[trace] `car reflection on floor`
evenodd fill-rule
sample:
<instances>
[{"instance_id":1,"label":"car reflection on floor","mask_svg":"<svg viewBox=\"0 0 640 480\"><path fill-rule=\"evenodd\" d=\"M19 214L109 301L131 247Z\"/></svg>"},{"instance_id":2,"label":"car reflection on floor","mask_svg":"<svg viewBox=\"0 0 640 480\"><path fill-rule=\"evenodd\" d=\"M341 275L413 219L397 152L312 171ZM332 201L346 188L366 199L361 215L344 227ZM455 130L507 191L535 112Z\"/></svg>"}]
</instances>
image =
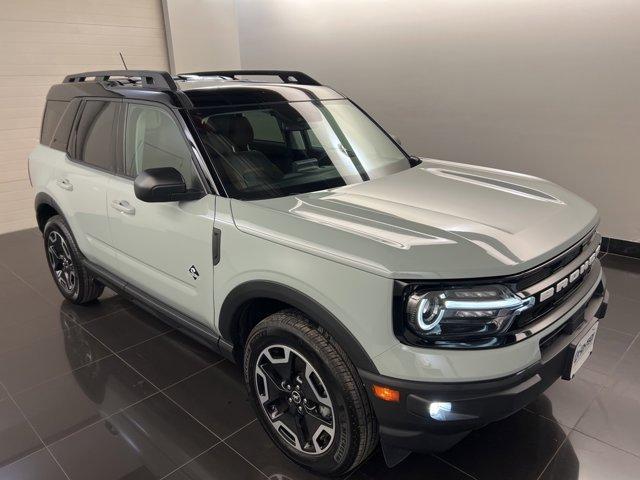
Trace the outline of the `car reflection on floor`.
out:
<instances>
[{"instance_id":1,"label":"car reflection on floor","mask_svg":"<svg viewBox=\"0 0 640 480\"><path fill-rule=\"evenodd\" d=\"M143 470L159 478L166 470L165 463L184 461L192 453L182 450L182 442L188 439L176 432L171 413L166 411L169 405L161 392L152 395L138 406L129 407L97 424L94 428L104 430L103 434L93 434L93 438L104 436L104 432L120 439L125 448L135 452L135 472ZM91 336L85 329L69 328L69 317L63 313L60 320L65 324L65 348L71 364L88 364L87 366L73 371L73 376L89 400L99 409L103 405L124 403L117 396L127 395L128 386L124 386L101 367L102 361L93 361ZM530 459L545 459L549 449L547 439L538 437L528 431L525 436L527 448L513 460L520 462ZM564 460L561 477L548 477L568 480L579 478L579 462L569 440L565 440L562 445ZM380 452L376 452L373 459L351 478L373 478L370 466L375 465L375 471L385 470ZM551 401L543 395L536 401L536 413L548 419L553 419L553 406ZM212 472L206 464L202 465L196 461L191 464L188 479L211 478ZM413 464L419 463L424 455L414 454L404 464L393 469L409 473ZM125 463L114 472L113 478L123 478L132 473L129 465ZM296 478L283 473L270 473L269 478L276 480L292 480ZM108 408L94 416L93 421L98 421L112 409ZM483 430L472 434L482 440ZM211 415L226 415L224 410ZM241 379L239 371L237 381L241 386Z\"/></svg>"}]
</instances>

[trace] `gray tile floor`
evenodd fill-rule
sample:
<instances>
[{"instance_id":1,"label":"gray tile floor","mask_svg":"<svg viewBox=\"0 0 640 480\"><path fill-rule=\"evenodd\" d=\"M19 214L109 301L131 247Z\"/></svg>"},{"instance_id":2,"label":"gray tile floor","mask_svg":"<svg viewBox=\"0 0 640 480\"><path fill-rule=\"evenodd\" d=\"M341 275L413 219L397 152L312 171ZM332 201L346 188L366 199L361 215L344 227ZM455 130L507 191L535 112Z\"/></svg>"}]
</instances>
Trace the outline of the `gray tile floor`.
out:
<instances>
[{"instance_id":1,"label":"gray tile floor","mask_svg":"<svg viewBox=\"0 0 640 480\"><path fill-rule=\"evenodd\" d=\"M112 293L107 293L95 305L79 307L63 302L47 270L39 231L29 230L0 236L0 479L56 480L61 479L237 479L270 478L279 480L317 478L285 459L261 430L248 403L239 369ZM523 411L471 434L453 449L437 456L415 454L392 470L386 468L379 452L348 478L355 479L401 478L406 479L640 479L640 261L606 254L603 259L611 293L610 310L599 331L595 351L579 375L571 382L559 381Z\"/></svg>"}]
</instances>

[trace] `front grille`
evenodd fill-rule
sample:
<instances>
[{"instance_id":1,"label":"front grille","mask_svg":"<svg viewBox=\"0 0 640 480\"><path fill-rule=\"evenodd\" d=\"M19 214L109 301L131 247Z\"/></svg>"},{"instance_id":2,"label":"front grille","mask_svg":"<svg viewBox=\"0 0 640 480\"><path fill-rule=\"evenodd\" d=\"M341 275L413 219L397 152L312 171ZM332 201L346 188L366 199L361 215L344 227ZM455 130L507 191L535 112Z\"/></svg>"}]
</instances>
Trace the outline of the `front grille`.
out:
<instances>
[{"instance_id":1,"label":"front grille","mask_svg":"<svg viewBox=\"0 0 640 480\"><path fill-rule=\"evenodd\" d=\"M559 292L554 293L549 300L538 302L540 292L548 289L580 267L591 255L595 250L601 238L593 231L580 242L549 262L518 278L516 285L517 290L524 296L535 296L536 304L531 308L525 311L518 316L509 331L518 331L528 327L563 304L584 282L591 270L591 266L581 273L579 277Z\"/></svg>"},{"instance_id":2,"label":"front grille","mask_svg":"<svg viewBox=\"0 0 640 480\"><path fill-rule=\"evenodd\" d=\"M514 322L513 329L518 330L536 321L540 317L545 315L564 303L567 297L571 295L583 282L590 270L590 267L581 278L575 281L568 287L563 290L550 301L537 304L532 308L524 312L518 316L516 322Z\"/></svg>"},{"instance_id":3,"label":"front grille","mask_svg":"<svg viewBox=\"0 0 640 480\"><path fill-rule=\"evenodd\" d=\"M518 279L516 285L517 291L522 291L548 278L565 267L582 254L585 250L594 240L595 231L592 231L578 243L561 254L546 263L523 274Z\"/></svg>"}]
</instances>

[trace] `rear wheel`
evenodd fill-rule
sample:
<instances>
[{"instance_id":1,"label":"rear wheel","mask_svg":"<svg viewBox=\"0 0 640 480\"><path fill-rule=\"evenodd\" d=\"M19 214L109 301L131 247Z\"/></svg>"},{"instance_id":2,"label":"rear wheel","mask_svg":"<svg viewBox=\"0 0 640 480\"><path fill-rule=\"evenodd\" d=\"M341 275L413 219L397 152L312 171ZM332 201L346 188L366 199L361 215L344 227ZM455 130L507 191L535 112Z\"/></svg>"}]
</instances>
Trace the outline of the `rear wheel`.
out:
<instances>
[{"instance_id":1,"label":"rear wheel","mask_svg":"<svg viewBox=\"0 0 640 480\"><path fill-rule=\"evenodd\" d=\"M247 341L244 359L245 382L252 397L259 419L269 436L284 453L299 464L318 473L334 475L344 474L358 465L370 454L377 442L376 423L367 397L358 375L345 353L325 331L311 323L298 311L286 310L267 317L254 328Z\"/></svg>"},{"instance_id":2,"label":"rear wheel","mask_svg":"<svg viewBox=\"0 0 640 480\"><path fill-rule=\"evenodd\" d=\"M82 304L97 299L102 293L105 287L94 279L81 262L82 256L66 222L61 215L55 215L48 220L45 226L43 234L47 261L51 274L59 290L65 298L76 304Z\"/></svg>"}]
</instances>

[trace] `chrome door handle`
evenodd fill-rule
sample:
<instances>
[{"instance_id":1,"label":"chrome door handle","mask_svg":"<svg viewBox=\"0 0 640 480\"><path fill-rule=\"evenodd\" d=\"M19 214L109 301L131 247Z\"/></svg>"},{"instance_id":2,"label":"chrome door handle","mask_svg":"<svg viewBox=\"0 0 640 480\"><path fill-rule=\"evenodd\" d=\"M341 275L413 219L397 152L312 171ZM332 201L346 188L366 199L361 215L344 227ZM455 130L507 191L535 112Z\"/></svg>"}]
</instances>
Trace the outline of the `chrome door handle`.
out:
<instances>
[{"instance_id":1,"label":"chrome door handle","mask_svg":"<svg viewBox=\"0 0 640 480\"><path fill-rule=\"evenodd\" d=\"M118 211L126 214L133 215L135 214L135 208L132 206L125 200L117 201L119 200L113 200L111 203L111 207Z\"/></svg>"},{"instance_id":2,"label":"chrome door handle","mask_svg":"<svg viewBox=\"0 0 640 480\"><path fill-rule=\"evenodd\" d=\"M61 188L65 190L71 191L73 190L73 186L69 180L65 178L61 178L56 180L56 184Z\"/></svg>"}]
</instances>

